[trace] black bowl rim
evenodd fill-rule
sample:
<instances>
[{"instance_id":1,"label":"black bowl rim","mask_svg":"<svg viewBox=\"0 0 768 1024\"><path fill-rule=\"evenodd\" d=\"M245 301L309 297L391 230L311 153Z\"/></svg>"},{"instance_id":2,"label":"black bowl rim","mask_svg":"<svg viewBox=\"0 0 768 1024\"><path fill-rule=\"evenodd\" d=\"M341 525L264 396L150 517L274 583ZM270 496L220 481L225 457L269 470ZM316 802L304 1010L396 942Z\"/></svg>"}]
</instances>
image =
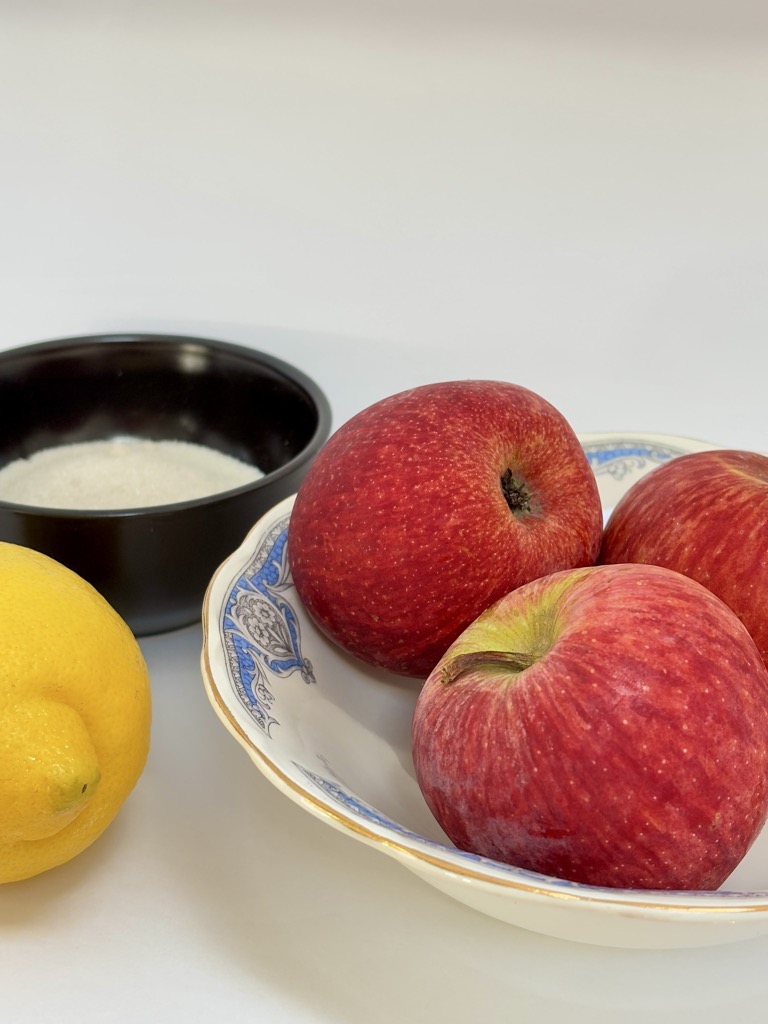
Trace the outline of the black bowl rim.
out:
<instances>
[{"instance_id":1,"label":"black bowl rim","mask_svg":"<svg viewBox=\"0 0 768 1024\"><path fill-rule=\"evenodd\" d=\"M195 345L207 350L240 357L263 365L279 373L306 392L317 411L317 425L309 443L288 462L253 482L203 497L180 502L111 509L84 509L52 508L18 503L0 499L0 508L12 511L21 516L67 520L93 519L110 520L152 515L169 515L188 509L215 505L247 493L260 491L293 472L298 465L317 454L330 433L332 420L330 403L319 385L306 373L283 359L242 344L199 336L145 332L128 332L74 336L31 343L0 351L0 366L13 359L30 355L64 352L79 346L112 344L134 345L151 342L172 347Z\"/></svg>"}]
</instances>

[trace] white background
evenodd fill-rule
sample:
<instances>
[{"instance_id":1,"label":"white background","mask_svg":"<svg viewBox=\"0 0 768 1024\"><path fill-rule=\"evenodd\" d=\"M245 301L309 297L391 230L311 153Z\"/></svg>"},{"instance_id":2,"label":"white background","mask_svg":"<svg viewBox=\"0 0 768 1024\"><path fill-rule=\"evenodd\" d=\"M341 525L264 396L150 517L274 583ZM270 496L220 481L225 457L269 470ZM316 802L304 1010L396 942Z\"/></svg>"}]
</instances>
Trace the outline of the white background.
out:
<instances>
[{"instance_id":1,"label":"white background","mask_svg":"<svg viewBox=\"0 0 768 1024\"><path fill-rule=\"evenodd\" d=\"M372 400L415 383L450 377L493 376L531 386L560 407L578 431L639 428L768 450L765 397L768 374L768 13L760 2L411 0L311 3L0 0L0 347L80 333L147 329L209 335L273 351L314 375L332 399L336 425ZM155 722L151 758L139 786L108 833L76 862L0 893L0 975L3 1019L25 1022L205 1020L292 1022L553 1021L763 1021L768 998L768 940L689 952L633 952L562 943L502 925L452 902L385 858L314 821L270 787L220 726L205 699L198 666L200 631L195 627L143 642L153 679Z\"/></svg>"}]
</instances>

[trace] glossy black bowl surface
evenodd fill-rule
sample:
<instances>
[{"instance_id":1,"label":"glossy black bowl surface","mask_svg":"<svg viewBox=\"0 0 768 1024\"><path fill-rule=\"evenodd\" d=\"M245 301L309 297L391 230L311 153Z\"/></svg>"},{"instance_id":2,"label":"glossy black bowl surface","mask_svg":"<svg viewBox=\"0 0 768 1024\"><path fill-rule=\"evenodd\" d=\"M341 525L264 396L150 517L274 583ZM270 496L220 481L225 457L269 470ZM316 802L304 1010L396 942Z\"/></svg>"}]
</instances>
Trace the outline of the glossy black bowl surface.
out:
<instances>
[{"instance_id":1,"label":"glossy black bowl surface","mask_svg":"<svg viewBox=\"0 0 768 1024\"><path fill-rule=\"evenodd\" d=\"M229 343L192 337L123 334L68 338L0 352L0 467L48 447L127 435L154 440L181 440L210 447L259 467L266 475L252 484L202 499L136 509L97 511L38 508L0 500L0 539L43 551L84 577L110 602L139 637L199 622L205 589L217 566L235 549L258 518L281 499L296 491L309 465L330 433L331 417L328 401L316 383L296 368L272 356Z\"/></svg>"}]
</instances>

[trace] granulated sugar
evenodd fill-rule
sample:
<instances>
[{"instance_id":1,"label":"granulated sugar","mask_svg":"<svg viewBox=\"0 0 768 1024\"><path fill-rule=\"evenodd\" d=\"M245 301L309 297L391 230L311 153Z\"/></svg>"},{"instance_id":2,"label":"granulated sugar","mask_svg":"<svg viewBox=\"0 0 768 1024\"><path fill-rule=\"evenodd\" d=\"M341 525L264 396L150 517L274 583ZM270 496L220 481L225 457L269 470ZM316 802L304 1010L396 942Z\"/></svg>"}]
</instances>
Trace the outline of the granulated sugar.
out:
<instances>
[{"instance_id":1,"label":"granulated sugar","mask_svg":"<svg viewBox=\"0 0 768 1024\"><path fill-rule=\"evenodd\" d=\"M208 496L253 482L264 475L259 469L206 446L180 441L157 441L134 438L117 438L109 440L77 443L42 450L25 459L19 459L0 469L0 500L41 507L86 510L126 509L186 501Z\"/></svg>"}]
</instances>

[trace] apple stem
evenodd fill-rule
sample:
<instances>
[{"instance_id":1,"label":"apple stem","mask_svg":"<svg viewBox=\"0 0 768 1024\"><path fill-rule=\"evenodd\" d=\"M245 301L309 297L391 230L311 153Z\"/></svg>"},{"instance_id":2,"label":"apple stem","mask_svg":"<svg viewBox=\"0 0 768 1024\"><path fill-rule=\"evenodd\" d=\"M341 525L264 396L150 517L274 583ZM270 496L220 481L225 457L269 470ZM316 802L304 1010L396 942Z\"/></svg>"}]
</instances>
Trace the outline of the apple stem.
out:
<instances>
[{"instance_id":1,"label":"apple stem","mask_svg":"<svg viewBox=\"0 0 768 1024\"><path fill-rule=\"evenodd\" d=\"M471 671L481 669L500 670L515 674L525 670L537 661L537 656L529 653L502 651L477 651L463 654L459 654L447 661L443 666L440 673L441 682L447 685L454 683L459 677Z\"/></svg>"}]
</instances>

